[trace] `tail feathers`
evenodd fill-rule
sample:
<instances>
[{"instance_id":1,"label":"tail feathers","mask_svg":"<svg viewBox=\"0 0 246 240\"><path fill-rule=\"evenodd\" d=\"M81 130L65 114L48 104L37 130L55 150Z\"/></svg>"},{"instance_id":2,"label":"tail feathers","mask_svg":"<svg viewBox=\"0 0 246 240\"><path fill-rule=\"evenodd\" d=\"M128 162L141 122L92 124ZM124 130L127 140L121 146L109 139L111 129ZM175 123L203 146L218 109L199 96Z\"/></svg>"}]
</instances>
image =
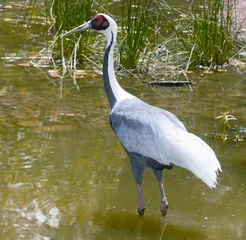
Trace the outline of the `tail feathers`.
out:
<instances>
[{"instance_id":1,"label":"tail feathers","mask_svg":"<svg viewBox=\"0 0 246 240\"><path fill-rule=\"evenodd\" d=\"M215 188L217 184L217 180L219 171L223 172L222 171L220 164L213 150L201 139L195 135L190 133L185 132L183 136L181 141L180 138L178 142L180 148L182 149L182 153L180 151L175 158L176 165L178 165L190 171L199 178L211 188ZM178 159L185 159L185 161L181 161Z\"/></svg>"}]
</instances>

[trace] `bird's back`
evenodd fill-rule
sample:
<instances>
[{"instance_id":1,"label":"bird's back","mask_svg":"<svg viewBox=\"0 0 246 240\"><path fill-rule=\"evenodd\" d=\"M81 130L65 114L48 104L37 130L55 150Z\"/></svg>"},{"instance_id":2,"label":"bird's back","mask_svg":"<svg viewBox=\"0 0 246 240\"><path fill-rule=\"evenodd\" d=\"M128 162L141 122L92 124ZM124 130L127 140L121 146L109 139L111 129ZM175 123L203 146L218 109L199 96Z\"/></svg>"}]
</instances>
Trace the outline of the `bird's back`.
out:
<instances>
[{"instance_id":1,"label":"bird's back","mask_svg":"<svg viewBox=\"0 0 246 240\"><path fill-rule=\"evenodd\" d=\"M120 102L116 103L110 114L110 119L113 120L116 125L121 124L126 120L129 124L136 125L134 127L146 126L149 124L157 123L158 120L161 125L165 125L166 130L172 130L176 129L180 130L187 131L183 124L175 115L170 112L165 110L148 104L144 102L137 98L133 98L131 99L126 99Z\"/></svg>"},{"instance_id":2,"label":"bird's back","mask_svg":"<svg viewBox=\"0 0 246 240\"><path fill-rule=\"evenodd\" d=\"M168 138L173 136L177 136L182 132L187 132L183 124L179 121L177 117L171 113L162 109L152 106L144 102L137 98L132 99L127 99L116 104L112 110L110 116L111 125L122 144L127 151L138 153L151 158L165 165L169 165L171 160L170 145Z\"/></svg>"}]
</instances>

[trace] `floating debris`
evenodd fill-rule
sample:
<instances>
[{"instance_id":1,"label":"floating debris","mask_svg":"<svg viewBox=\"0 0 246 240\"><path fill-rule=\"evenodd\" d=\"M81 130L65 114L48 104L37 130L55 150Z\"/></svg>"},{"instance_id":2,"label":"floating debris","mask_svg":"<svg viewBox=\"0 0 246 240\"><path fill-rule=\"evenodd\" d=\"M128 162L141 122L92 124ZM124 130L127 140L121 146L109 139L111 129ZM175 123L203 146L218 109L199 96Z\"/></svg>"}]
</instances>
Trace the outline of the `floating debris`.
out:
<instances>
[{"instance_id":1,"label":"floating debris","mask_svg":"<svg viewBox=\"0 0 246 240\"><path fill-rule=\"evenodd\" d=\"M193 85L193 83L189 81L163 81L159 80L161 81L156 81L148 82L148 84L153 85L166 86L175 87L186 86Z\"/></svg>"},{"instance_id":2,"label":"floating debris","mask_svg":"<svg viewBox=\"0 0 246 240\"><path fill-rule=\"evenodd\" d=\"M56 78L60 78L61 77L58 71L56 70L48 70L48 73L51 77Z\"/></svg>"},{"instance_id":3,"label":"floating debris","mask_svg":"<svg viewBox=\"0 0 246 240\"><path fill-rule=\"evenodd\" d=\"M61 113L61 116L74 117L76 115L73 113Z\"/></svg>"},{"instance_id":4,"label":"floating debris","mask_svg":"<svg viewBox=\"0 0 246 240\"><path fill-rule=\"evenodd\" d=\"M86 70L75 70L73 73L78 77L95 77L97 74L94 72Z\"/></svg>"}]
</instances>

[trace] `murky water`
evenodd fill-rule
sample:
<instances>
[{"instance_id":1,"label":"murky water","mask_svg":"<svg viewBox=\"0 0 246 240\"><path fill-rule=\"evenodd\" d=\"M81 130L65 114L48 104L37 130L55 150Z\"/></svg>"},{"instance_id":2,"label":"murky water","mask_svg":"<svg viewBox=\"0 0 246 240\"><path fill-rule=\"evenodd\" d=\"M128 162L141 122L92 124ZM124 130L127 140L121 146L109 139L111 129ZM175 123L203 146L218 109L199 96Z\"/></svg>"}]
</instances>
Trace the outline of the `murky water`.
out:
<instances>
[{"instance_id":1,"label":"murky water","mask_svg":"<svg viewBox=\"0 0 246 240\"><path fill-rule=\"evenodd\" d=\"M246 83L242 76L233 72L204 75L198 73L189 77L196 82L192 93L188 87L176 88L148 87L140 81L132 79L120 79L121 84L129 91L149 103L172 111L183 121L189 130L206 140L212 147L220 160L223 170L219 177L218 189L212 190L186 170L179 168L164 172L165 177L164 182L170 206L167 217L160 216L159 209L160 200L157 182L151 171L145 172L143 184L146 213L144 217L139 217L136 212L137 202L136 187L127 156L110 128L108 121L109 107L100 75L90 78L78 79L79 92L71 79L49 81L46 68L42 70L18 65L27 61L43 45L29 36L29 31L38 33L43 28L41 24L34 25L31 30L17 26L15 22L18 6L6 9L3 5L0 12L0 123L0 239L215 239L246 239L246 146L245 142L246 128ZM224 142L213 134L214 130L221 133L218 121L213 119L227 110L239 120L230 122L229 140ZM233 141L237 134L244 136L244 141L239 143Z\"/></svg>"}]
</instances>

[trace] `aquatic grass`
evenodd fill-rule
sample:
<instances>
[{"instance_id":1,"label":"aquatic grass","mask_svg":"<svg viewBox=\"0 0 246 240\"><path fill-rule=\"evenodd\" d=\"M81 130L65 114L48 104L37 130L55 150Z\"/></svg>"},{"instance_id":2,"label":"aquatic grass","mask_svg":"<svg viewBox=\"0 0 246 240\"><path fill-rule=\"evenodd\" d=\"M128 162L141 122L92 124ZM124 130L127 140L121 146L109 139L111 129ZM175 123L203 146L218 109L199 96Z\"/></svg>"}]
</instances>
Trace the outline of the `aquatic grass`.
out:
<instances>
[{"instance_id":1,"label":"aquatic grass","mask_svg":"<svg viewBox=\"0 0 246 240\"><path fill-rule=\"evenodd\" d=\"M97 13L102 11L106 12L108 11L104 8L112 2L108 0L88 0L84 1L76 0L78 1L60 0L53 0L50 9L50 14L52 21L51 32L59 35L87 21L93 17ZM61 39L57 40L56 45L54 49L54 55L57 59L61 57L61 48L65 49L62 56L69 57L75 52L75 46L77 54L76 58L78 62L82 62L87 58L84 56L95 56L95 49L99 42L96 37L90 34L90 35L85 31L83 34L83 41L78 41L80 34L74 34L70 36L63 41L63 46L61 46ZM100 53L101 49L100 48L96 48ZM97 57L94 58L97 59Z\"/></svg>"},{"instance_id":2,"label":"aquatic grass","mask_svg":"<svg viewBox=\"0 0 246 240\"><path fill-rule=\"evenodd\" d=\"M179 43L179 38L171 36L161 43L156 46L153 50L146 55L145 59L149 62L148 67L148 74L151 78L152 81L179 81L184 79L188 80L186 72L187 72L189 65L189 59L187 56L187 52L183 50L177 51L176 47ZM191 54L192 56L192 51Z\"/></svg>"},{"instance_id":3,"label":"aquatic grass","mask_svg":"<svg viewBox=\"0 0 246 240\"><path fill-rule=\"evenodd\" d=\"M223 112L223 113L215 118L215 120L219 120L220 124L220 128L222 132L222 133L218 135L221 136L222 141L226 141L228 139L229 129L231 128L231 124L230 126L229 121L233 121L232 120L236 121L237 119L237 118L227 112ZM236 142L242 141L242 139L239 134L236 134L235 139Z\"/></svg>"},{"instance_id":4,"label":"aquatic grass","mask_svg":"<svg viewBox=\"0 0 246 240\"><path fill-rule=\"evenodd\" d=\"M144 61L144 56L155 47L156 41L156 32L152 29L154 12L150 8L152 1L148 0L143 1L137 0L129 0L119 4L121 4L121 18L116 18L120 30L119 37L118 66L123 69L132 70L138 69L142 61L142 69L147 69L146 65L146 61ZM71 2L67 0L58 0L52 2L50 13L53 20L53 22L51 30L58 35L64 30L69 30L89 19L102 9L99 5L107 6L113 3L109 1L101 1L105 4L101 4L93 0L85 1L81 1L80 4ZM94 57L97 62L97 57L103 49L99 44L100 38L96 39L83 32L83 41L78 42L78 34L73 35L63 41L56 39L55 47L53 53L53 57L57 59L65 57L70 57L70 61L73 54L77 52L76 57L76 61L82 61L86 58L88 61L87 55L91 59ZM61 55L61 49L63 50Z\"/></svg>"},{"instance_id":5,"label":"aquatic grass","mask_svg":"<svg viewBox=\"0 0 246 240\"><path fill-rule=\"evenodd\" d=\"M137 0L127 0L122 4L121 29L120 35L119 63L123 68L136 70L139 66L142 61L143 63L144 56L155 47L157 34L152 28L153 24L152 20L153 16L153 12L151 8L150 8L152 1L147 0L143 1Z\"/></svg>"},{"instance_id":6,"label":"aquatic grass","mask_svg":"<svg viewBox=\"0 0 246 240\"><path fill-rule=\"evenodd\" d=\"M80 1L58 0L53 0L52 3L50 12L51 17L53 20L51 31L59 35L63 32L71 29L81 24L91 18L95 14L96 10L94 0ZM83 41L79 42L78 46L80 54L77 55L77 59L80 60L84 54L88 54L90 52L90 48L87 47L94 44L94 38L90 37L85 33L83 36ZM63 42L64 56L70 56L74 49L75 44L80 36L76 34L69 37L69 40ZM54 55L56 54L58 55L54 57L60 57L61 49L61 39L57 39L56 45L54 51Z\"/></svg>"},{"instance_id":7,"label":"aquatic grass","mask_svg":"<svg viewBox=\"0 0 246 240\"><path fill-rule=\"evenodd\" d=\"M190 52L183 48L180 37L176 34L177 24L181 25L180 17L183 13L183 9L171 6L163 0L161 1L154 1L154 5L150 8L152 12L154 8L154 12L156 17L153 21L154 31L155 35L154 40L154 45L150 47L144 56L143 63L147 68L147 73L151 80L153 84L164 84L164 82L183 82L188 80L187 72L189 67L191 63L191 59L193 52L193 47Z\"/></svg>"},{"instance_id":8,"label":"aquatic grass","mask_svg":"<svg viewBox=\"0 0 246 240\"><path fill-rule=\"evenodd\" d=\"M76 34L72 35L67 38L60 38L61 34L87 21L93 17L98 10L98 6L100 6L100 1L91 0L83 1L54 0L52 0L46 5L46 10L49 9L50 21L49 32L53 37L48 43L46 48L41 51L37 59L31 62L31 66L43 66L44 62L46 64L52 64L56 73L55 75L61 79L67 72L72 73L76 70L77 63L82 63L90 61L91 62L95 62L95 66L98 60L97 56L103 49L98 45L99 39L92 36L84 32L83 35L83 41L80 41L81 37L81 34ZM90 59L86 57L90 55ZM47 61L49 59L49 63Z\"/></svg>"},{"instance_id":9,"label":"aquatic grass","mask_svg":"<svg viewBox=\"0 0 246 240\"><path fill-rule=\"evenodd\" d=\"M188 53L192 47L195 46L192 61L193 66L203 65L202 66L217 68L229 62L230 57L238 51L237 44L238 44L236 35L233 35L233 9L235 8L236 0L228 0L224 1L218 0L199 0L195 1L192 1L189 11L182 19L181 17L182 23L177 31L177 35L180 37L182 46Z\"/></svg>"},{"instance_id":10,"label":"aquatic grass","mask_svg":"<svg viewBox=\"0 0 246 240\"><path fill-rule=\"evenodd\" d=\"M104 0L99 1L91 0L74 2L66 0L56 0L46 1L49 12L51 21L49 31L55 37L48 48L48 54L50 54L53 64L69 70L76 70L76 66L78 62L83 64L86 69L86 63L90 62L94 69L101 69L102 59L97 57L104 52L105 46L102 42L102 36L84 33L80 42L80 34L75 34L70 36L62 41L59 35L77 26L90 19L98 12L104 12L114 17L119 27L118 42L118 47L115 54L117 60L118 72L122 75L135 74L136 71L138 74L148 75L153 80L181 80L188 79L187 74L190 67L204 66L210 68L216 68L229 62L230 58L236 56L239 51L238 47L239 43L236 37L233 33L232 14L234 6L236 0L232 0L229 5L229 0L223 1L202 0L192 1L187 9L174 7L167 4L165 0L156 1L144 0L127 0L123 2ZM111 15L114 10L116 15Z\"/></svg>"}]
</instances>

